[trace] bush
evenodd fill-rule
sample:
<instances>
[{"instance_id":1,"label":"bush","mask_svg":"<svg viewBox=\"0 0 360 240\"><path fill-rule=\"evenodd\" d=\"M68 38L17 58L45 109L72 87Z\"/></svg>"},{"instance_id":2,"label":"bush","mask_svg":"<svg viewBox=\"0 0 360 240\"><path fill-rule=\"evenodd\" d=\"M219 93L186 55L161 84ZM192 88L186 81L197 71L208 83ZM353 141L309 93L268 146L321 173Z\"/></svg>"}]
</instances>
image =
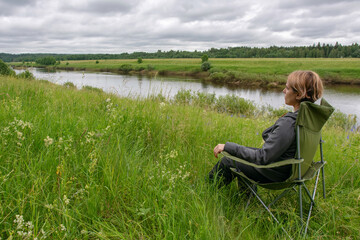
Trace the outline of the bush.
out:
<instances>
[{"instance_id":1,"label":"bush","mask_svg":"<svg viewBox=\"0 0 360 240\"><path fill-rule=\"evenodd\" d=\"M203 71L207 71L211 69L211 65L210 62L206 61L207 62L203 62L201 65L202 72Z\"/></svg>"},{"instance_id":2,"label":"bush","mask_svg":"<svg viewBox=\"0 0 360 240\"><path fill-rule=\"evenodd\" d=\"M143 62L142 58L140 57L137 59L137 63L140 64Z\"/></svg>"},{"instance_id":3,"label":"bush","mask_svg":"<svg viewBox=\"0 0 360 240\"><path fill-rule=\"evenodd\" d=\"M62 85L65 86L67 88L76 88L76 86L71 82L66 82Z\"/></svg>"},{"instance_id":4,"label":"bush","mask_svg":"<svg viewBox=\"0 0 360 240\"><path fill-rule=\"evenodd\" d=\"M215 98L215 93L210 94L210 93L197 92L195 96L194 97L194 104L201 106L199 107L205 107L210 108L215 104L216 96Z\"/></svg>"},{"instance_id":5,"label":"bush","mask_svg":"<svg viewBox=\"0 0 360 240\"><path fill-rule=\"evenodd\" d=\"M201 58L202 62L203 63L208 61L208 55L204 54Z\"/></svg>"},{"instance_id":6,"label":"bush","mask_svg":"<svg viewBox=\"0 0 360 240\"><path fill-rule=\"evenodd\" d=\"M17 76L18 78L29 79L35 79L34 75L30 72L27 70L23 72L18 74Z\"/></svg>"},{"instance_id":7,"label":"bush","mask_svg":"<svg viewBox=\"0 0 360 240\"><path fill-rule=\"evenodd\" d=\"M16 76L14 75L16 75L14 71L5 63L0 59L0 75Z\"/></svg>"},{"instance_id":8,"label":"bush","mask_svg":"<svg viewBox=\"0 0 360 240\"><path fill-rule=\"evenodd\" d=\"M98 64L99 64L99 61L97 59L95 63Z\"/></svg>"},{"instance_id":9,"label":"bush","mask_svg":"<svg viewBox=\"0 0 360 240\"><path fill-rule=\"evenodd\" d=\"M133 70L133 69L132 65L128 64L124 64L120 66L119 69L121 71L125 73L126 74Z\"/></svg>"},{"instance_id":10,"label":"bush","mask_svg":"<svg viewBox=\"0 0 360 240\"><path fill-rule=\"evenodd\" d=\"M145 67L141 66L137 67L135 67L136 72L137 71L141 71L145 70Z\"/></svg>"},{"instance_id":11,"label":"bush","mask_svg":"<svg viewBox=\"0 0 360 240\"><path fill-rule=\"evenodd\" d=\"M186 90L182 89L181 91L180 89L174 97L175 102L179 104L190 104L192 99L192 95L191 90Z\"/></svg>"},{"instance_id":12,"label":"bush","mask_svg":"<svg viewBox=\"0 0 360 240\"><path fill-rule=\"evenodd\" d=\"M226 73L220 72L215 72L213 73L208 77L213 81L218 82L224 82L226 78Z\"/></svg>"},{"instance_id":13,"label":"bush","mask_svg":"<svg viewBox=\"0 0 360 240\"><path fill-rule=\"evenodd\" d=\"M225 96L220 96L217 101L216 104L216 109L220 112L226 112L236 114L243 114L252 115L254 112L256 108L254 104L250 101L240 97L238 97L234 95L227 95Z\"/></svg>"}]
</instances>

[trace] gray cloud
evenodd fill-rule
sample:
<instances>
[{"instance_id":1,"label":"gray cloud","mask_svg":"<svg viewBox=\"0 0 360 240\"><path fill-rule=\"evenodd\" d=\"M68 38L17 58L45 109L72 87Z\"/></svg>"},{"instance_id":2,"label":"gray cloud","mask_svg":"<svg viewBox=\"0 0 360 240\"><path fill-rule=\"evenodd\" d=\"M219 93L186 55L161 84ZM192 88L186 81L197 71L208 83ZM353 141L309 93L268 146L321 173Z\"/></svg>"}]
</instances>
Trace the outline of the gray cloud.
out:
<instances>
[{"instance_id":1,"label":"gray cloud","mask_svg":"<svg viewBox=\"0 0 360 240\"><path fill-rule=\"evenodd\" d=\"M260 0L253 2L238 0L221 1L217 0L137 0L129 1L103 0L52 1L40 0L28 1L24 0L0 1L0 52L8 52L17 53L22 52L97 53L101 52L110 53L141 51L173 50L204 50L212 47L216 48L234 46L309 45L317 42L350 44L359 40L360 24L360 5L359 1L311 0L276 0L272 1Z\"/></svg>"}]
</instances>

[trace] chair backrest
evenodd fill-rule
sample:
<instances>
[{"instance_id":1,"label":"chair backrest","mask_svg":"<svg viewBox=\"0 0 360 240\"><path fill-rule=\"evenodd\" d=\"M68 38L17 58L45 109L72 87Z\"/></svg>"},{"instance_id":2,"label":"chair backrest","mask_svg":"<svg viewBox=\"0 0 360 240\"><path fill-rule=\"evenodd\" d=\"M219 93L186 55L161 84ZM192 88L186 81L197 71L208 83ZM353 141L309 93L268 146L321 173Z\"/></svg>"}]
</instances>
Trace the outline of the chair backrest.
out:
<instances>
[{"instance_id":1,"label":"chair backrest","mask_svg":"<svg viewBox=\"0 0 360 240\"><path fill-rule=\"evenodd\" d=\"M306 101L301 103L296 122L297 134L297 146L298 146L295 158L300 158L304 159L301 165L301 176L304 176L313 163L313 159L317 150L318 146L320 142L322 128L333 112L334 108L323 98L320 105L316 104ZM296 164L293 168L292 175L289 179L298 179L298 165Z\"/></svg>"}]
</instances>

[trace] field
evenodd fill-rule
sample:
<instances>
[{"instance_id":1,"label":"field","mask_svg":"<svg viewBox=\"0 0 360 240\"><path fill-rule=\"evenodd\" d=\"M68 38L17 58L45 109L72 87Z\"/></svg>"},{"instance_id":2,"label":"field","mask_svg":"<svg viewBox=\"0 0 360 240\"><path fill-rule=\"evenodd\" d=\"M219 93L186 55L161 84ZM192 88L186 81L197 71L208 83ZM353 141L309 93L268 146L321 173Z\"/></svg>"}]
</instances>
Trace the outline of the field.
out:
<instances>
[{"instance_id":1,"label":"field","mask_svg":"<svg viewBox=\"0 0 360 240\"><path fill-rule=\"evenodd\" d=\"M256 201L245 212L246 198L239 193L235 182L228 187L219 189L205 180L208 172L216 162L211 150L216 144L230 141L250 146L262 146L261 131L274 122L275 117L220 113L201 104L193 105L181 101L175 102L159 96L142 99L119 98L93 88L76 89L70 85L62 86L52 84L46 81L30 80L0 76L0 239L251 239L285 239L286 235ZM322 200L319 193L308 233L307 239L360 239L360 168L359 164L360 134L351 126L346 127L346 119L335 115L323 129L326 168L327 198ZM281 218L285 229L296 239L300 238L300 228L296 209L298 200L292 195L287 201L281 200L274 208L274 213ZM86 62L72 62L68 65L86 66ZM101 62L92 66L110 65ZM110 61L115 65L123 61Z\"/></svg>"},{"instance_id":2,"label":"field","mask_svg":"<svg viewBox=\"0 0 360 240\"><path fill-rule=\"evenodd\" d=\"M201 59L143 59L143 63L139 64L136 59L124 60L101 60L71 61L62 61L56 68L72 70L82 70L105 71L125 73L133 73L173 75L188 75L206 79L212 81L234 83L244 83L262 85L269 85L269 83L282 84L286 81L286 76L294 70L312 70L318 73L325 82L336 84L342 83L353 84L360 84L360 59L341 59L313 58L301 59L277 58L269 59L265 58L223 59L215 59L208 59L212 67L209 71L205 72L201 70ZM24 63L11 63L15 66L22 66ZM29 62L24 65L31 65Z\"/></svg>"}]
</instances>

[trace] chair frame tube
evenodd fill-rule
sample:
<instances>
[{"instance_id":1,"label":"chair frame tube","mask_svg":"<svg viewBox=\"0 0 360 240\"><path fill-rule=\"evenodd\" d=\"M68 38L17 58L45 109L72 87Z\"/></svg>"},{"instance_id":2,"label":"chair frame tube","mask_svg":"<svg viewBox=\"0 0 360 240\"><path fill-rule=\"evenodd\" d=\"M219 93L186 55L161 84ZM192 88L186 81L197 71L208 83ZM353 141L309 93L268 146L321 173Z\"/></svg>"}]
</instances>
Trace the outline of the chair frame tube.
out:
<instances>
[{"instance_id":1,"label":"chair frame tube","mask_svg":"<svg viewBox=\"0 0 360 240\"><path fill-rule=\"evenodd\" d=\"M300 152L300 128L298 124L296 128L296 132L297 150L297 154L296 159L300 160L301 159ZM303 219L303 215L302 198L302 182L300 182L299 185L299 200L300 216L301 220ZM300 181L302 177L301 174L301 163L299 163L298 166L298 174L299 172L298 180Z\"/></svg>"}]
</instances>

